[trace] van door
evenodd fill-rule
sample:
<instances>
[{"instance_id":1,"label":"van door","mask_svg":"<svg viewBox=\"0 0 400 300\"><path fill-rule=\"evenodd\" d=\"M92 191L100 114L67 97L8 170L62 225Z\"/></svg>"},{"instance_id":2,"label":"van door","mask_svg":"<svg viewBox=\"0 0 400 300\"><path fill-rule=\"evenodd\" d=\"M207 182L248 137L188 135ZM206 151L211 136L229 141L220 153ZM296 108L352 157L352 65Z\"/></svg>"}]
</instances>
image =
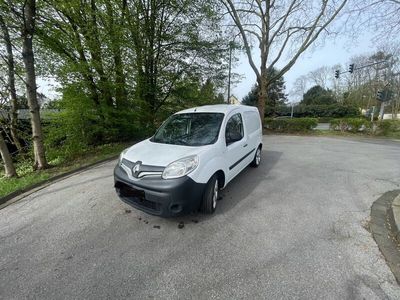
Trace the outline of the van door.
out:
<instances>
[{"instance_id":1,"label":"van door","mask_svg":"<svg viewBox=\"0 0 400 300\"><path fill-rule=\"evenodd\" d=\"M261 129L261 123L258 111L246 111L243 113L245 128L245 132L247 136L248 144L251 149L257 149L261 141L262 134ZM249 163L250 163L254 156L251 156Z\"/></svg>"},{"instance_id":2,"label":"van door","mask_svg":"<svg viewBox=\"0 0 400 300\"><path fill-rule=\"evenodd\" d=\"M246 134L245 136L244 131L244 127L242 115L240 113L236 113L229 118L226 124L225 131L225 135L226 151L225 155L228 179L227 182L228 182L233 178L248 164L246 159L249 155L248 153L250 150L248 146Z\"/></svg>"}]
</instances>

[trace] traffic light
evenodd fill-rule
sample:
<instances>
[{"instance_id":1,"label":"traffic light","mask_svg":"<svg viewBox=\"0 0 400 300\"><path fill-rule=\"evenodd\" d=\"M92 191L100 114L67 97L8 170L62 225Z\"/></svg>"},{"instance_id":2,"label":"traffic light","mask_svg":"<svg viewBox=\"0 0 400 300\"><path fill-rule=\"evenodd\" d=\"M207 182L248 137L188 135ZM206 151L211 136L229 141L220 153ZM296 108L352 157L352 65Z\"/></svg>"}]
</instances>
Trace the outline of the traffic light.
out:
<instances>
[{"instance_id":1,"label":"traffic light","mask_svg":"<svg viewBox=\"0 0 400 300\"><path fill-rule=\"evenodd\" d=\"M339 70L336 70L335 73L335 78L337 78L338 79L340 74Z\"/></svg>"},{"instance_id":2,"label":"traffic light","mask_svg":"<svg viewBox=\"0 0 400 300\"><path fill-rule=\"evenodd\" d=\"M384 101L384 91L380 90L377 92L377 93L376 97L378 101Z\"/></svg>"},{"instance_id":3,"label":"traffic light","mask_svg":"<svg viewBox=\"0 0 400 300\"><path fill-rule=\"evenodd\" d=\"M354 71L354 64L350 64L349 67L349 72L352 74Z\"/></svg>"}]
</instances>

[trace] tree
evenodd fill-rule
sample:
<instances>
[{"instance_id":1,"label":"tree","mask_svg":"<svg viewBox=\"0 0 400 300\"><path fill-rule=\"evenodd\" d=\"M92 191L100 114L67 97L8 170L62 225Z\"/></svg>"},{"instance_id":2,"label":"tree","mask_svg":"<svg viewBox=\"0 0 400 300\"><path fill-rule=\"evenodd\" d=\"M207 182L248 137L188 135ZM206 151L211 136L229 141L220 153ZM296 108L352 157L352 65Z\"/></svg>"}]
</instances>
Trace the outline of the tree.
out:
<instances>
[{"instance_id":1,"label":"tree","mask_svg":"<svg viewBox=\"0 0 400 300\"><path fill-rule=\"evenodd\" d=\"M258 107L260 115L263 121L265 105L268 97L267 92L268 86L287 72L294 65L301 54L308 49L327 28L342 10L347 2L347 0L302 1L292 0L279 1L269 0L264 1L260 0L253 1L239 0L220 0L224 5L228 13L231 17L239 32L242 39L249 63L257 77L257 82L260 87L258 98ZM258 69L253 58L251 42L254 38L257 42L260 49L260 58L261 64ZM289 56L285 61L284 65L276 75L271 77L267 73L267 68L273 68L279 62L283 62L282 56Z\"/></svg>"},{"instance_id":2,"label":"tree","mask_svg":"<svg viewBox=\"0 0 400 300\"><path fill-rule=\"evenodd\" d=\"M330 79L333 79L332 74L333 74L335 70L329 67L325 66L321 66L321 67L309 72L308 76L314 85L318 85L326 89L328 87Z\"/></svg>"},{"instance_id":3,"label":"tree","mask_svg":"<svg viewBox=\"0 0 400 300\"><path fill-rule=\"evenodd\" d=\"M295 96L297 101L300 99L302 99L303 96L306 91L309 79L308 76L304 75L300 75L295 81L293 85L293 87L290 93L291 95Z\"/></svg>"},{"instance_id":4,"label":"tree","mask_svg":"<svg viewBox=\"0 0 400 300\"><path fill-rule=\"evenodd\" d=\"M400 21L399 17L400 13L400 0L365 0L363 1L356 1L354 5L350 7L348 12L349 16L348 26L352 36L355 35L369 27L371 31L375 33L374 40L379 42L391 39L397 39L400 28Z\"/></svg>"},{"instance_id":5,"label":"tree","mask_svg":"<svg viewBox=\"0 0 400 300\"><path fill-rule=\"evenodd\" d=\"M285 105L287 101L287 96L285 93L285 82L283 77L276 80L267 87L268 103L264 104L268 107L271 114L275 116L276 108L279 106ZM258 100L258 94L260 89L257 83L252 87L250 92L243 98L242 103L246 105L250 105L257 106ZM268 76L274 76L278 71L274 69L268 69Z\"/></svg>"},{"instance_id":6,"label":"tree","mask_svg":"<svg viewBox=\"0 0 400 300\"><path fill-rule=\"evenodd\" d=\"M5 166L5 176L8 177L16 177L17 175L12 159L4 139L3 136L3 131L0 127L0 154Z\"/></svg>"},{"instance_id":7,"label":"tree","mask_svg":"<svg viewBox=\"0 0 400 300\"><path fill-rule=\"evenodd\" d=\"M395 92L391 101L382 105L382 102L376 100L377 91L389 88L394 91L398 88L398 76L394 75L400 71L399 50L396 51L396 44L392 43L390 47L380 47L378 51L371 53L357 55L351 58L344 68L347 68L350 63L355 64L356 70L351 74L342 74L339 79L335 80L335 87L339 93L335 91L335 95L338 100L346 104L350 104L365 109L371 109L372 106L382 106L382 112L386 104L387 110L391 106L393 115L396 115L398 104L398 99ZM341 69L339 67L335 69ZM342 96L340 100L339 96Z\"/></svg>"},{"instance_id":8,"label":"tree","mask_svg":"<svg viewBox=\"0 0 400 300\"><path fill-rule=\"evenodd\" d=\"M176 2L172 1L142 0L128 3L129 36L132 40L136 56L135 62L136 70L136 96L144 101L148 106L150 115L153 119L159 109L167 102L176 85L185 77L194 77L202 79L204 75L214 74L213 81L217 81L226 70L221 62L224 54L221 50L226 41L222 37L219 26L220 20L217 13L218 6L212 2L180 0Z\"/></svg>"},{"instance_id":9,"label":"tree","mask_svg":"<svg viewBox=\"0 0 400 300\"><path fill-rule=\"evenodd\" d=\"M36 0L27 0L23 8L22 14L23 22L22 30L23 48L22 46L23 59L26 75L26 91L30 114L32 133L34 156L34 169L44 169L48 167L47 160L46 160L43 136L39 107L37 96L36 74L35 69L35 59L33 49L33 39L35 32L36 4Z\"/></svg>"},{"instance_id":10,"label":"tree","mask_svg":"<svg viewBox=\"0 0 400 300\"><path fill-rule=\"evenodd\" d=\"M17 1L13 2L9 1L0 0L0 6L2 11L3 23L3 40L6 40L6 49L9 43L20 52L22 52L22 58L24 66L26 94L29 110L32 133L34 160L34 169L43 169L48 167L45 152L42 128L40 117L39 105L37 95L36 73L35 66L35 57L33 47L33 39L35 34L36 16L36 0ZM13 82L14 76L18 72L13 73L15 65L13 62L12 48L11 51L7 51L7 61L9 73L9 88L12 101L12 109L16 110L15 102L17 97L14 90L15 86ZM7 33L12 29L16 36L16 30L20 30L20 39L12 45ZM9 22L4 21L6 14Z\"/></svg>"},{"instance_id":11,"label":"tree","mask_svg":"<svg viewBox=\"0 0 400 300\"><path fill-rule=\"evenodd\" d=\"M2 122L4 117L4 111L0 116L0 156L3 162L4 162L5 172L5 176L8 177L15 177L17 174L13 163L12 158L10 153L3 135L5 132ZM7 96L8 98L8 91L5 92L5 87L1 85L0 86L0 111L3 110L6 105L8 101Z\"/></svg>"},{"instance_id":12,"label":"tree","mask_svg":"<svg viewBox=\"0 0 400 300\"><path fill-rule=\"evenodd\" d=\"M322 87L318 85L312 87L304 94L303 99L300 103L300 104L305 105L327 105L336 103L332 91L329 90Z\"/></svg>"},{"instance_id":13,"label":"tree","mask_svg":"<svg viewBox=\"0 0 400 300\"><path fill-rule=\"evenodd\" d=\"M0 11L0 26L2 33L3 40L4 42L7 54L6 62L8 71L8 88L11 100L10 119L10 131L13 142L18 150L18 151L22 151L22 147L18 137L17 130L17 116L18 102L15 83L15 67L14 58L11 40L8 28L4 18ZM4 12L4 10L1 11Z\"/></svg>"},{"instance_id":14,"label":"tree","mask_svg":"<svg viewBox=\"0 0 400 300\"><path fill-rule=\"evenodd\" d=\"M135 110L143 126L151 126L159 115L159 111L171 104L173 93L182 83L194 78L202 82L209 78L219 87L226 76L226 59L227 51L222 50L227 43L221 30L221 21L216 4L198 0L179 0L175 1L163 0L127 0L113 1L109 0L61 1L50 0L45 3L39 22L38 35L45 54L43 60L49 70L54 70L58 80L63 83L63 88L71 88L85 93L83 99L91 99L93 110L104 122L100 126L107 127L111 117L105 113L113 114L115 110Z\"/></svg>"},{"instance_id":15,"label":"tree","mask_svg":"<svg viewBox=\"0 0 400 300\"><path fill-rule=\"evenodd\" d=\"M174 107L175 110L185 107L189 108L189 107L214 104L219 104L224 102L223 96L217 90L212 80L209 78L202 84L199 79L188 79L181 81L171 94L171 103Z\"/></svg>"},{"instance_id":16,"label":"tree","mask_svg":"<svg viewBox=\"0 0 400 300\"><path fill-rule=\"evenodd\" d=\"M220 104L224 102L223 97L223 95L221 100L221 94L218 94L215 85L211 79L207 78L205 82L201 87L199 93L199 100L200 100L198 105L216 104Z\"/></svg>"}]
</instances>

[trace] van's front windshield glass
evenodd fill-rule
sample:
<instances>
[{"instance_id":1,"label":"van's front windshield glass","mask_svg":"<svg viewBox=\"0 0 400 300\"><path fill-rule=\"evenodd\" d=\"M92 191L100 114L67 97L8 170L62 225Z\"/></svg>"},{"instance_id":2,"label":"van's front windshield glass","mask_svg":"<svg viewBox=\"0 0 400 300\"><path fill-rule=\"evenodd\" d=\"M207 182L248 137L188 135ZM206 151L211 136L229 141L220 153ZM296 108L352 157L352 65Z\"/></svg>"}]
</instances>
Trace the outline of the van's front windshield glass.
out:
<instances>
[{"instance_id":1,"label":"van's front windshield glass","mask_svg":"<svg viewBox=\"0 0 400 300\"><path fill-rule=\"evenodd\" d=\"M185 113L173 115L165 121L157 131L151 140L152 142L170 144L192 146L201 146L215 143L217 141L219 132L224 115L221 113Z\"/></svg>"}]
</instances>

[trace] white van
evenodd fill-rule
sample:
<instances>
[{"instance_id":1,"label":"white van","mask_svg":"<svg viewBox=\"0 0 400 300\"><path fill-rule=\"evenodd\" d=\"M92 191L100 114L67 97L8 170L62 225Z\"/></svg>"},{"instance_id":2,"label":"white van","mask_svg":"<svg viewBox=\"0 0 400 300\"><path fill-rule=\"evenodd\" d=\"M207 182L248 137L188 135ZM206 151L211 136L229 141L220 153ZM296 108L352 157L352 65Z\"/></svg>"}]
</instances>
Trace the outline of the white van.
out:
<instances>
[{"instance_id":1,"label":"white van","mask_svg":"<svg viewBox=\"0 0 400 300\"><path fill-rule=\"evenodd\" d=\"M250 164L257 168L261 161L262 139L262 131L260 118L257 108L248 106L236 105L225 105L221 104L187 109L170 116L160 127L152 137L134 145L122 152L114 172L115 189L122 200L135 207L148 213L161 216L174 216L200 210L206 213L213 213L216 209L219 190L223 188L239 173Z\"/></svg>"}]
</instances>

